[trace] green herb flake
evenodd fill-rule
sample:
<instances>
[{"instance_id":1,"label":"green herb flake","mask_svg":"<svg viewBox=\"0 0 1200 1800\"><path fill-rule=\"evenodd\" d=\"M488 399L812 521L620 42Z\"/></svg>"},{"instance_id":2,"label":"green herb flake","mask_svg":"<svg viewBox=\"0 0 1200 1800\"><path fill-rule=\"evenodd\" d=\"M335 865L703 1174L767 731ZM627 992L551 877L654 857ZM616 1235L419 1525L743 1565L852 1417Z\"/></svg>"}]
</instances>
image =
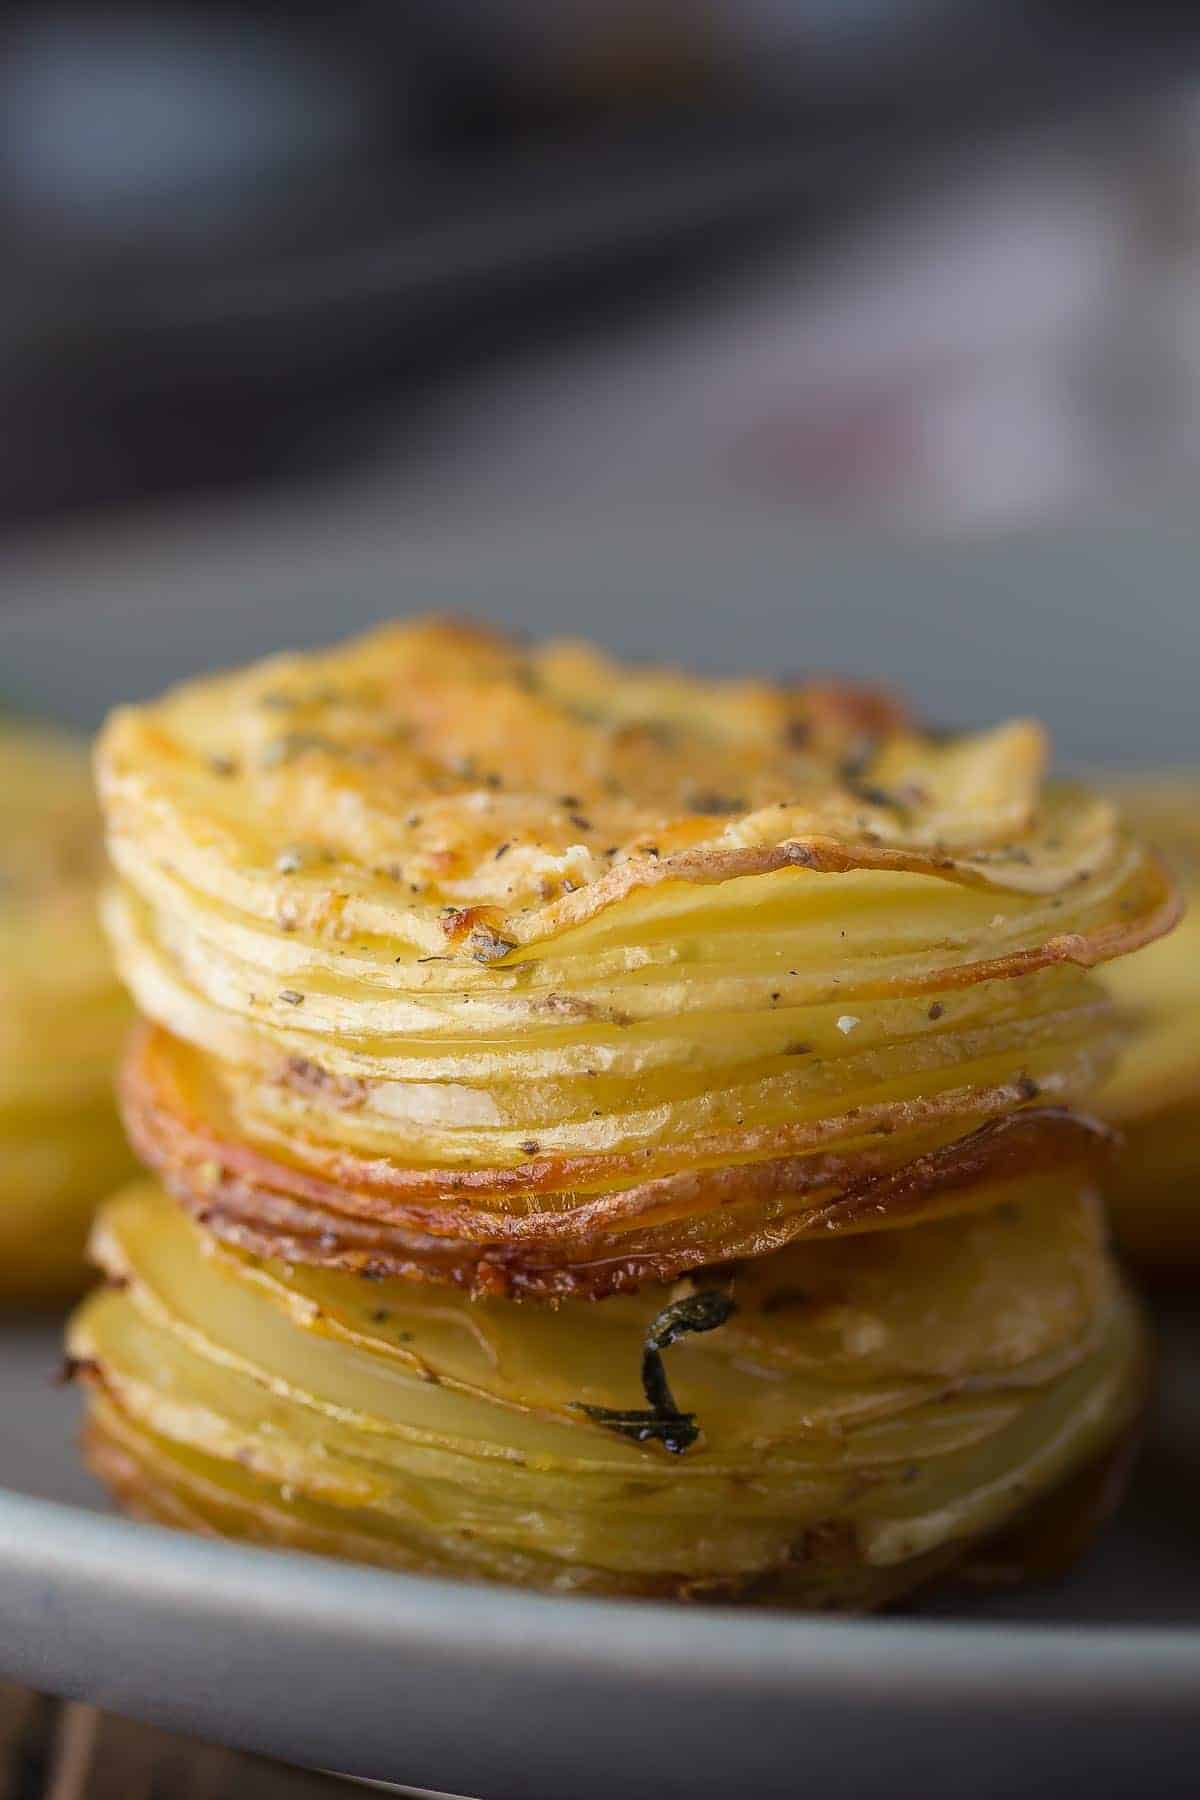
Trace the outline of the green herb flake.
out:
<instances>
[{"instance_id":1,"label":"green herb flake","mask_svg":"<svg viewBox=\"0 0 1200 1800\"><path fill-rule=\"evenodd\" d=\"M646 1409L613 1409L580 1402L575 1406L591 1419L637 1442L658 1441L670 1454L683 1454L696 1443L701 1433L694 1414L680 1411L666 1376L662 1353L684 1336L707 1332L724 1325L735 1311L735 1301L725 1289L705 1289L671 1303L651 1321L644 1344L641 1367L642 1386L648 1404Z\"/></svg>"}]
</instances>

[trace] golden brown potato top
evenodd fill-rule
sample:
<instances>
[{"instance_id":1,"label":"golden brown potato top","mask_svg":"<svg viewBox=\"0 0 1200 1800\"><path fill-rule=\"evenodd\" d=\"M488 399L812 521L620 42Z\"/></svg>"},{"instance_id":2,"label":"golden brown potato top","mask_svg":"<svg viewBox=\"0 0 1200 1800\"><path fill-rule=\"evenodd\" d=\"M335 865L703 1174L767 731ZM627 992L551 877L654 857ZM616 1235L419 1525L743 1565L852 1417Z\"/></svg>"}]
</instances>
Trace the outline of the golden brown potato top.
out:
<instances>
[{"instance_id":1,"label":"golden brown potato top","mask_svg":"<svg viewBox=\"0 0 1200 1800\"><path fill-rule=\"evenodd\" d=\"M1112 859L1117 835L1112 805L1078 790L1045 789L1046 736L1028 720L949 740L913 727L896 702L877 691L822 681L785 685L699 678L672 670L623 665L584 645L562 641L531 649L476 626L435 620L389 625L325 652L274 657L242 671L192 682L147 705L115 712L100 741L99 773L113 841L210 897L291 929L389 931L422 949L487 962L581 922L635 891L670 881L705 883L783 868L892 868L1031 894L1051 894L1085 880Z\"/></svg>"}]
</instances>

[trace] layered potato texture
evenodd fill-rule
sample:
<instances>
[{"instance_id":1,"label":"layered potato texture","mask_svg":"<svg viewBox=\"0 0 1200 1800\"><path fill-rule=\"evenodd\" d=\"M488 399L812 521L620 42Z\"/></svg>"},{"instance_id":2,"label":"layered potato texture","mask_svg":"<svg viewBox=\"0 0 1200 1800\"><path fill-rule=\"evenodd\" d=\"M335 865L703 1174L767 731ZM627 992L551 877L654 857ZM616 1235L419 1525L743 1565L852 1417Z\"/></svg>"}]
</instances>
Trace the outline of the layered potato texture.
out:
<instances>
[{"instance_id":1,"label":"layered potato texture","mask_svg":"<svg viewBox=\"0 0 1200 1800\"><path fill-rule=\"evenodd\" d=\"M826 681L773 686L622 665L578 643L529 648L475 627L435 621L390 626L326 653L282 656L115 713L100 741L99 777L116 877L104 913L122 974L142 1014L121 1084L129 1133L159 1181L115 1200L96 1232L96 1255L113 1283L75 1322L71 1351L92 1378L92 1458L131 1506L156 1518L383 1562L566 1589L635 1594L750 1594L834 1607L881 1604L1016 1523L1034 1531L1051 1496L1102 1466L1131 1427L1142 1386L1141 1329L1110 1262L1094 1191L1110 1135L1085 1109L1119 1050L1121 1021L1095 968L1165 932L1178 908L1169 877L1104 796L1047 779L1045 733L1029 720L950 738L918 727L890 695Z\"/></svg>"}]
</instances>

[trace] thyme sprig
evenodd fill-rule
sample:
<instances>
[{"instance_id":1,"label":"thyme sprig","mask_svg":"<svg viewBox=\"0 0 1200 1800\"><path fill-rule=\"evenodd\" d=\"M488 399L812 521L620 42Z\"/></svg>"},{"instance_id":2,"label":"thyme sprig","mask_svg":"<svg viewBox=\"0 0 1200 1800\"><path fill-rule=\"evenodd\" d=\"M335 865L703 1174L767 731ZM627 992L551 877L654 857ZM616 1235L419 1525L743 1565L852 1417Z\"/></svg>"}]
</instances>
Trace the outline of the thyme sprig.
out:
<instances>
[{"instance_id":1,"label":"thyme sprig","mask_svg":"<svg viewBox=\"0 0 1200 1800\"><path fill-rule=\"evenodd\" d=\"M668 1381L662 1353L685 1335L704 1333L724 1325L736 1308L731 1294L723 1289L705 1289L672 1302L651 1320L644 1343L641 1366L642 1387L648 1404L646 1409L615 1409L579 1402L578 1409L595 1421L637 1442L659 1441L670 1454L683 1454L698 1441L700 1430L694 1413L680 1411Z\"/></svg>"}]
</instances>

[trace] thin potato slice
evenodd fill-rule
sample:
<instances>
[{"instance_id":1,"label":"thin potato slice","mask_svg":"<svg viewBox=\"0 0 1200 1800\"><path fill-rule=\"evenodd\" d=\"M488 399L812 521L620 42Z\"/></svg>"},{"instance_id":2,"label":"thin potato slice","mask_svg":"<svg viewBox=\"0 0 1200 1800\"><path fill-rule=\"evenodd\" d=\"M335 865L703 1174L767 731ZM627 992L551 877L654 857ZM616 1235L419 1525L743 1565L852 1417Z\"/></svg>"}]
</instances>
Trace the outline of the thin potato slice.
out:
<instances>
[{"instance_id":1,"label":"thin potato slice","mask_svg":"<svg viewBox=\"0 0 1200 1800\"><path fill-rule=\"evenodd\" d=\"M294 1287L288 1273L227 1252L152 1189L137 1188L105 1209L95 1253L118 1287L94 1296L73 1324L70 1348L100 1394L98 1429L155 1462L157 1480L189 1501L188 1467L291 1521L299 1542L318 1516L350 1542L376 1535L412 1566L612 1592L739 1590L787 1576L824 1541L841 1544L840 1563L918 1578L997 1530L1111 1445L1128 1427L1140 1395L1139 1328L1113 1277L1094 1200L1063 1179L1043 1193L891 1237L802 1246L725 1277L737 1305L727 1323L672 1350L672 1379L703 1433L686 1458L630 1439L581 1406L620 1407L635 1390L638 1353L660 1292L558 1311L430 1294L407 1284L312 1276Z\"/></svg>"}]
</instances>

